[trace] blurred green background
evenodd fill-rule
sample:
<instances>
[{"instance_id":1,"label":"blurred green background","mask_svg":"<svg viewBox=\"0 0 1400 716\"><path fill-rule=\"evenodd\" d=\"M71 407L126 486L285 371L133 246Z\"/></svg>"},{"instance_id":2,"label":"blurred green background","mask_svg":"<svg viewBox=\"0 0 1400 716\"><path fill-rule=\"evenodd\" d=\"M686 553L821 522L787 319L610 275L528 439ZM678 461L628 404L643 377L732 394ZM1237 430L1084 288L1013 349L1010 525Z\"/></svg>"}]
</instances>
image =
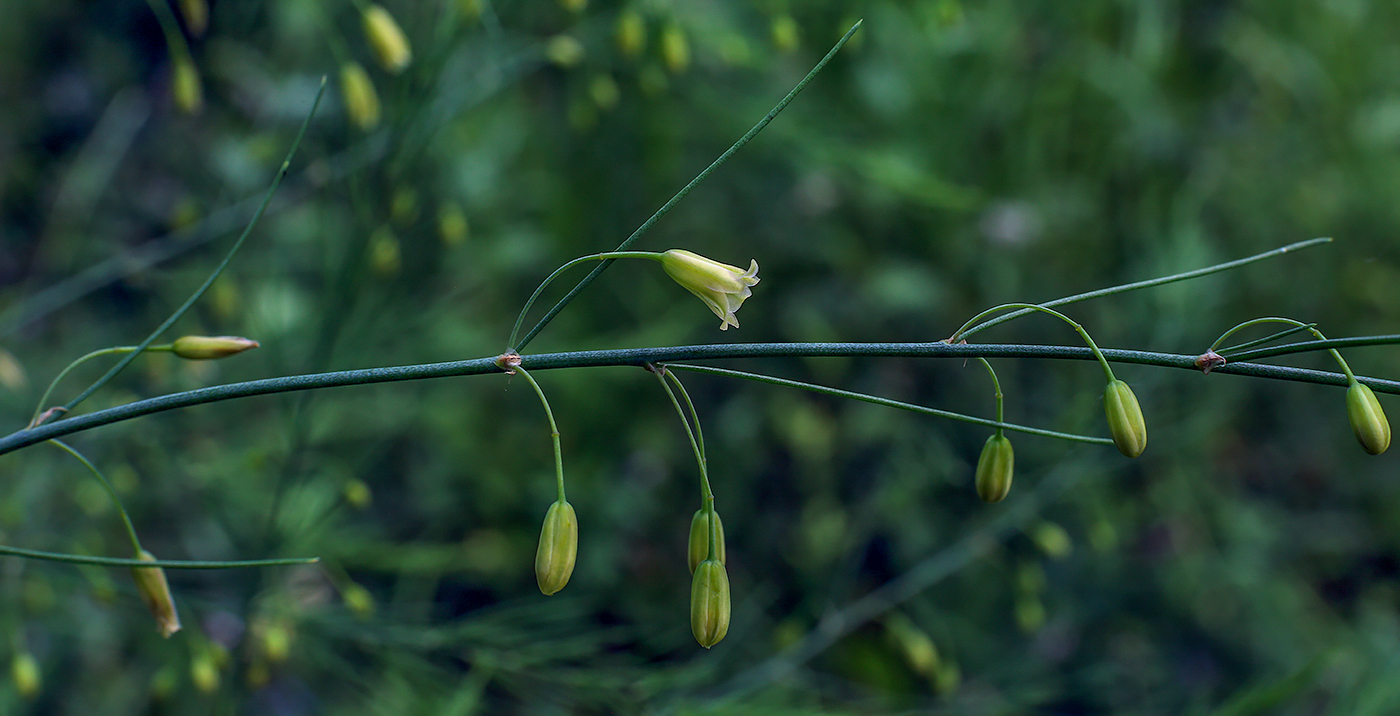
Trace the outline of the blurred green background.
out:
<instances>
[{"instance_id":1,"label":"blurred green background","mask_svg":"<svg viewBox=\"0 0 1400 716\"><path fill-rule=\"evenodd\" d=\"M326 74L331 85L282 189L229 271L171 333L246 334L262 348L215 364L145 356L83 409L217 383L311 372L497 355L522 302L564 260L612 248L767 111L859 17L864 28L782 116L643 238L635 249L686 248L732 264L760 261L762 281L731 332L650 264L618 263L528 347L532 352L728 341L938 340L988 305L1058 296L1206 265L1324 234L1337 242L1235 272L1071 307L1102 346L1196 354L1235 322L1272 314L1316 322L1329 336L1392 333L1400 319L1400 43L1400 5L1372 0L684 2L387 1L414 53L401 74L378 64L351 2L212 2L203 32L188 0L167 8L167 35L149 3L11 0L0 36L0 411L19 430L46 384L72 359L96 348L137 343L199 285L248 219ZM3 680L0 711L17 714L929 713L1012 714L1389 714L1400 710L1400 504L1393 453L1373 459L1354 444L1338 389L1125 365L1153 434L1146 454L1131 462L1110 449L1015 435L1018 474L1005 503L981 504L970 479L986 430L764 386L691 375L727 536L734 613L728 638L707 652L689 634L685 535L698 499L695 464L673 410L651 375L623 368L539 372L560 423L570 495L582 527L577 570L564 592L541 597L530 570L540 521L554 494L548 428L527 384L496 375L245 399L148 417L73 437L118 487L149 550L171 560L320 555L318 567L169 573L186 630L161 640L125 571L3 560L4 661L31 654L43 679L37 691ZM90 554L128 554L118 517L99 485L70 457L43 444L0 458L0 538L7 545ZM988 378L975 363L905 359L791 359L724 364L975 414L993 414ZM1091 363L998 361L1010 421L1103 435L1101 372ZM1063 324L1032 316L977 336L983 342L1076 343ZM347 106L340 76L346 62L364 67L380 107ZM1395 378L1392 348L1349 350L1356 372ZM175 86L181 57L199 74L199 96ZM62 386L64 402L107 366L92 364ZM1334 369L1323 354L1283 358L1283 363Z\"/></svg>"}]
</instances>

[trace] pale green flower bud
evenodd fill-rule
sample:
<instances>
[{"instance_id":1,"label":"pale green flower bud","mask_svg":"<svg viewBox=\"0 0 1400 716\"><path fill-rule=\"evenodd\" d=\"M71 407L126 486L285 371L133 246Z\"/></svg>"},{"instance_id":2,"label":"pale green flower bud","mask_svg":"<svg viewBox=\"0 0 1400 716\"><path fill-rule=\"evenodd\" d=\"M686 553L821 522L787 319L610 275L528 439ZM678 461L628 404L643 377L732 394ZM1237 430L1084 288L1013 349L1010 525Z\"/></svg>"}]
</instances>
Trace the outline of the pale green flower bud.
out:
<instances>
[{"instance_id":1,"label":"pale green flower bud","mask_svg":"<svg viewBox=\"0 0 1400 716\"><path fill-rule=\"evenodd\" d=\"M536 556L535 565L538 586L544 595L551 595L562 589L569 580L575 565L578 540L578 529L575 509L566 501L556 501L550 506L545 517Z\"/></svg>"},{"instance_id":2,"label":"pale green flower bud","mask_svg":"<svg viewBox=\"0 0 1400 716\"><path fill-rule=\"evenodd\" d=\"M641 14L631 9L619 13L615 34L615 38L618 48L623 55L630 57L634 57L640 53L646 42L646 30L645 21Z\"/></svg>"},{"instance_id":3,"label":"pale green flower bud","mask_svg":"<svg viewBox=\"0 0 1400 716\"><path fill-rule=\"evenodd\" d=\"M758 267L756 260L752 260L748 271L709 259L689 251L678 249L673 249L663 252L661 262L666 273L683 287L702 300L722 321L720 329L725 330L730 326L739 327L735 313L751 294L751 287L760 281L757 277Z\"/></svg>"},{"instance_id":4,"label":"pale green flower bud","mask_svg":"<svg viewBox=\"0 0 1400 716\"><path fill-rule=\"evenodd\" d=\"M173 59L171 92L176 107L186 114L198 114L202 108L202 81L198 70L191 59L187 56L177 56Z\"/></svg>"},{"instance_id":5,"label":"pale green flower bud","mask_svg":"<svg viewBox=\"0 0 1400 716\"><path fill-rule=\"evenodd\" d=\"M1137 399L1128 384L1120 380L1114 379L1107 384L1104 395L1104 403L1108 422L1113 440L1121 453L1130 458L1135 458L1143 452L1147 443L1147 434L1143 415Z\"/></svg>"},{"instance_id":6,"label":"pale green flower bud","mask_svg":"<svg viewBox=\"0 0 1400 716\"><path fill-rule=\"evenodd\" d=\"M195 37L202 37L206 30L208 25L209 10L206 0L180 0L179 7L184 18L188 31Z\"/></svg>"},{"instance_id":7,"label":"pale green flower bud","mask_svg":"<svg viewBox=\"0 0 1400 716\"><path fill-rule=\"evenodd\" d=\"M693 635L701 646L708 649L723 639L727 632L731 617L730 586L724 566L719 560L707 559L698 564L693 577L691 600L691 622Z\"/></svg>"},{"instance_id":8,"label":"pale green flower bud","mask_svg":"<svg viewBox=\"0 0 1400 716\"><path fill-rule=\"evenodd\" d=\"M1346 397L1347 409L1350 424L1355 435L1365 451L1373 455L1379 455L1388 449L1391 439L1391 429L1380 404L1373 392L1368 386L1354 382L1348 389Z\"/></svg>"},{"instance_id":9,"label":"pale green flower bud","mask_svg":"<svg viewBox=\"0 0 1400 716\"><path fill-rule=\"evenodd\" d=\"M685 33L678 25L670 24L663 30L660 40L662 57L667 69L674 74L679 74L685 71L690 63L690 47Z\"/></svg>"},{"instance_id":10,"label":"pale green flower bud","mask_svg":"<svg viewBox=\"0 0 1400 716\"><path fill-rule=\"evenodd\" d=\"M1014 453L1010 440L1004 435L992 435L985 443L976 468L975 484L978 495L985 501L991 503L999 502L1006 497L1012 484L1014 461Z\"/></svg>"},{"instance_id":11,"label":"pale green flower bud","mask_svg":"<svg viewBox=\"0 0 1400 716\"><path fill-rule=\"evenodd\" d=\"M709 520L703 509L696 511L692 519L689 536L689 554L688 558L690 573L694 573L699 563L703 561L709 557ZM715 518L717 537L717 558L722 564L726 562L725 534L722 521L716 511Z\"/></svg>"},{"instance_id":12,"label":"pale green flower bud","mask_svg":"<svg viewBox=\"0 0 1400 716\"><path fill-rule=\"evenodd\" d=\"M20 651L13 658L11 665L11 674L17 693L24 698L29 699L37 695L42 685L41 673L36 659L29 651Z\"/></svg>"},{"instance_id":13,"label":"pale green flower bud","mask_svg":"<svg viewBox=\"0 0 1400 716\"><path fill-rule=\"evenodd\" d=\"M156 567L133 567L132 572L140 597L156 619L158 630L162 636L168 638L181 629L181 623L169 589L163 569ZM156 561L156 558L148 551L142 549L138 557L142 561Z\"/></svg>"},{"instance_id":14,"label":"pale green flower bud","mask_svg":"<svg viewBox=\"0 0 1400 716\"><path fill-rule=\"evenodd\" d=\"M356 127L362 130L372 129L379 123L381 111L380 103L372 81L364 67L357 62L348 62L342 65L340 76L342 94L347 116Z\"/></svg>"},{"instance_id":15,"label":"pale green flower bud","mask_svg":"<svg viewBox=\"0 0 1400 716\"><path fill-rule=\"evenodd\" d=\"M237 336L183 336L173 341L171 351L180 357L193 360L216 359L233 355L261 346L257 341Z\"/></svg>"},{"instance_id":16,"label":"pale green flower bud","mask_svg":"<svg viewBox=\"0 0 1400 716\"><path fill-rule=\"evenodd\" d=\"M410 63L412 55L409 43L393 16L382 6L375 4L365 8L362 17L363 27L374 54L384 69L395 74L402 72Z\"/></svg>"}]
</instances>

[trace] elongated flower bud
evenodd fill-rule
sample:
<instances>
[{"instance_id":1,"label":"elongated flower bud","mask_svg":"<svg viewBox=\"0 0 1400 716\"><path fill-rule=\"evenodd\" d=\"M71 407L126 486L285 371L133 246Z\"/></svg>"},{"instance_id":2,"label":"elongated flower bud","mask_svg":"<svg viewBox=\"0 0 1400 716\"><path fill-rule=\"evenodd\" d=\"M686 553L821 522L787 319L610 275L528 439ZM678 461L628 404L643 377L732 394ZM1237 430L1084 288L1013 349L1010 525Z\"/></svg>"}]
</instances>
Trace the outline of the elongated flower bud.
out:
<instances>
[{"instance_id":1,"label":"elongated flower bud","mask_svg":"<svg viewBox=\"0 0 1400 716\"><path fill-rule=\"evenodd\" d=\"M727 632L731 617L730 587L724 565L717 560L707 559L698 564L693 577L691 600L691 623L693 635L701 646L708 649L723 639Z\"/></svg>"},{"instance_id":2,"label":"elongated flower bud","mask_svg":"<svg viewBox=\"0 0 1400 716\"><path fill-rule=\"evenodd\" d=\"M132 573L142 600L156 619L158 630L162 636L168 638L181 629L180 620L169 589L163 569L156 567L132 567ZM149 551L141 550L138 559L149 562L157 560Z\"/></svg>"},{"instance_id":3,"label":"elongated flower bud","mask_svg":"<svg viewBox=\"0 0 1400 716\"><path fill-rule=\"evenodd\" d=\"M1135 458L1143 452L1147 443L1147 433L1143 416L1138 402L1128 383L1115 379L1107 384L1104 395L1104 403L1110 431L1115 444L1122 454L1130 458Z\"/></svg>"},{"instance_id":4,"label":"elongated flower bud","mask_svg":"<svg viewBox=\"0 0 1400 716\"><path fill-rule=\"evenodd\" d=\"M384 69L395 74L402 72L411 62L412 52L408 41L392 15L380 5L374 4L364 10L362 18L364 30L375 56Z\"/></svg>"},{"instance_id":5,"label":"elongated flower bud","mask_svg":"<svg viewBox=\"0 0 1400 716\"><path fill-rule=\"evenodd\" d=\"M1354 382L1348 389L1346 397L1347 409L1350 425L1358 440L1368 454L1379 455L1388 449L1391 439L1391 430L1386 417L1374 393L1368 386Z\"/></svg>"},{"instance_id":6,"label":"elongated flower bud","mask_svg":"<svg viewBox=\"0 0 1400 716\"><path fill-rule=\"evenodd\" d=\"M186 26L192 36L197 37L202 37L207 28L209 11L206 0L180 0L179 7L184 18Z\"/></svg>"},{"instance_id":7,"label":"elongated flower bud","mask_svg":"<svg viewBox=\"0 0 1400 716\"><path fill-rule=\"evenodd\" d=\"M35 657L29 651L19 651L13 658L11 665L11 674L17 693L24 698L29 699L37 695L42 685L41 673Z\"/></svg>"},{"instance_id":8,"label":"elongated flower bud","mask_svg":"<svg viewBox=\"0 0 1400 716\"><path fill-rule=\"evenodd\" d=\"M690 63L690 47L685 33L678 25L670 24L663 30L660 40L662 57L665 65L673 74L683 73L688 67Z\"/></svg>"},{"instance_id":9,"label":"elongated flower bud","mask_svg":"<svg viewBox=\"0 0 1400 716\"><path fill-rule=\"evenodd\" d=\"M198 114L202 108L202 84L199 72L191 59L187 56L176 56L173 61L171 93L176 107L186 114Z\"/></svg>"},{"instance_id":10,"label":"elongated flower bud","mask_svg":"<svg viewBox=\"0 0 1400 716\"><path fill-rule=\"evenodd\" d=\"M688 558L690 573L694 573L699 563L709 558L709 520L703 509L696 511L692 519L689 537L689 554ZM722 521L716 511L715 518L717 537L717 553L716 558L723 564L727 563L726 558L725 535Z\"/></svg>"},{"instance_id":11,"label":"elongated flower bud","mask_svg":"<svg viewBox=\"0 0 1400 716\"><path fill-rule=\"evenodd\" d=\"M629 9L622 12L618 17L615 33L615 38L619 51L624 55L630 58L636 57L646 44L646 29L644 17L634 10Z\"/></svg>"},{"instance_id":12,"label":"elongated flower bud","mask_svg":"<svg viewBox=\"0 0 1400 716\"><path fill-rule=\"evenodd\" d=\"M261 346L257 341L237 336L183 336L172 342L172 351L179 357L193 360L216 359L233 355Z\"/></svg>"},{"instance_id":13,"label":"elongated flower bud","mask_svg":"<svg viewBox=\"0 0 1400 716\"><path fill-rule=\"evenodd\" d=\"M978 495L985 501L991 503L999 502L1006 497L1012 484L1014 461L1014 454L1010 440L1004 435L992 435L985 444L978 462L975 475L975 484Z\"/></svg>"},{"instance_id":14,"label":"elongated flower bud","mask_svg":"<svg viewBox=\"0 0 1400 716\"><path fill-rule=\"evenodd\" d=\"M538 586L544 595L551 595L562 589L569 580L575 565L578 540L578 533L576 513L571 504L566 501L556 501L550 506L545 517L536 556L535 565Z\"/></svg>"},{"instance_id":15,"label":"elongated flower bud","mask_svg":"<svg viewBox=\"0 0 1400 716\"><path fill-rule=\"evenodd\" d=\"M373 129L380 121L380 103L372 81L363 66L356 62L349 62L342 65L340 77L342 94L347 116L356 127L362 130Z\"/></svg>"}]
</instances>

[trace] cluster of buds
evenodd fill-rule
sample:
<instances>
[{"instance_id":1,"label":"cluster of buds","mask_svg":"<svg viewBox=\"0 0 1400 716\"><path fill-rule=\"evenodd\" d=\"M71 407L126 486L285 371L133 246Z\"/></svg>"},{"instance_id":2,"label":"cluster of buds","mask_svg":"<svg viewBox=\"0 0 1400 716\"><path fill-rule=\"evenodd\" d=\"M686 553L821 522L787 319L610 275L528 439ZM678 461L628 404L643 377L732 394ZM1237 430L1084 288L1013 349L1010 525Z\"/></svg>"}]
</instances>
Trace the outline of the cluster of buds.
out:
<instances>
[{"instance_id":1,"label":"cluster of buds","mask_svg":"<svg viewBox=\"0 0 1400 716\"><path fill-rule=\"evenodd\" d=\"M711 648L725 637L729 628L731 612L730 586L725 567L725 554L723 528L719 515L712 509L701 509L693 516L689 537L689 564L693 573L690 606L690 617L693 636L703 648Z\"/></svg>"}]
</instances>

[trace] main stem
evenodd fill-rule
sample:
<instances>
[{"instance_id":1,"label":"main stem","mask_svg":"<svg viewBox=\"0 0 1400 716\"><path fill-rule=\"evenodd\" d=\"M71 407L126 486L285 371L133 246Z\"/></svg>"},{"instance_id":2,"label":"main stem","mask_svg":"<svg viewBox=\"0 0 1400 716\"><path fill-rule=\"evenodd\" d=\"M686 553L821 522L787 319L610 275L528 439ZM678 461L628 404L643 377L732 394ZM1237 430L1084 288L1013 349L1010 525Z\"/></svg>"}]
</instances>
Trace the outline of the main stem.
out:
<instances>
[{"instance_id":1,"label":"main stem","mask_svg":"<svg viewBox=\"0 0 1400 716\"><path fill-rule=\"evenodd\" d=\"M1122 349L1103 350L1096 354L1085 347L1007 344L950 345L940 341L931 343L761 343L696 345L533 354L521 358L529 370L613 366L640 366L649 362L775 357L832 357L997 358L1096 360L1101 356L1116 362L1175 368L1200 373L1194 362L1197 356ZM15 432L0 439L0 455L56 437L169 410L239 398L287 392L424 379L500 373L496 355L469 360L296 375L214 386L149 398ZM1345 387L1351 383L1345 375L1323 371L1236 361L1215 370L1212 374L1229 374ZM1379 392L1400 395L1400 381L1357 376L1357 381ZM1330 345L1313 343L1290 348L1288 352L1327 349ZM1341 339L1349 345L1383 343L1373 337L1362 339ZM1400 336L1389 336L1383 344L1400 343Z\"/></svg>"}]
</instances>

